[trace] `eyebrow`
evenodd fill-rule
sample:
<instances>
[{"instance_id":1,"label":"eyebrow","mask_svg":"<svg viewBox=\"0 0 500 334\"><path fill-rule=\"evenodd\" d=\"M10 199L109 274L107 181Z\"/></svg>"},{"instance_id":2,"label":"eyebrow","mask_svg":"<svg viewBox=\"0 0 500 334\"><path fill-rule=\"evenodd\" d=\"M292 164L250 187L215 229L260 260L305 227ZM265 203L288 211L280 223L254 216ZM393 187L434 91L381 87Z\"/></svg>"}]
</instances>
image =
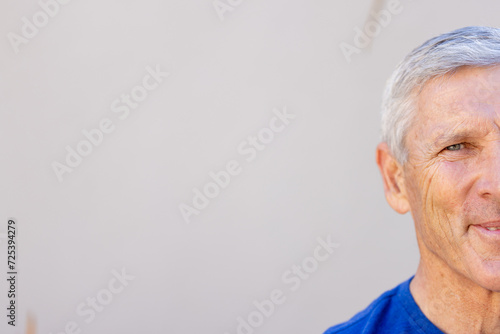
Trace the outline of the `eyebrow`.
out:
<instances>
[{"instance_id":1,"label":"eyebrow","mask_svg":"<svg viewBox=\"0 0 500 334\"><path fill-rule=\"evenodd\" d=\"M470 130L459 130L454 132L449 131L442 134L434 138L432 142L432 146L436 148L441 148L448 145L447 144L451 145L462 142L467 139L473 138L477 138L479 137L478 133L471 132Z\"/></svg>"},{"instance_id":2,"label":"eyebrow","mask_svg":"<svg viewBox=\"0 0 500 334\"><path fill-rule=\"evenodd\" d=\"M430 134L427 142L430 149L441 149L447 146L467 141L475 140L486 137L493 129L491 119L482 117L479 115L474 115L477 117L462 120L459 122L444 122L436 126L432 134ZM500 127L495 123L496 130L500 130Z\"/></svg>"}]
</instances>

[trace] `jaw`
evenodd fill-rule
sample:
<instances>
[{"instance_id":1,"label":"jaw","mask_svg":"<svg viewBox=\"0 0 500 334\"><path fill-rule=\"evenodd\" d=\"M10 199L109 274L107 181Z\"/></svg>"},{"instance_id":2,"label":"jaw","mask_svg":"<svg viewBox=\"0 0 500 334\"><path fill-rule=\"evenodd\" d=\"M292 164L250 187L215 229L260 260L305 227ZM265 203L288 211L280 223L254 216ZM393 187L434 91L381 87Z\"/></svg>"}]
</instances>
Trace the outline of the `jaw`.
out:
<instances>
[{"instance_id":1,"label":"jaw","mask_svg":"<svg viewBox=\"0 0 500 334\"><path fill-rule=\"evenodd\" d=\"M424 271L428 284L436 284L443 287L456 285L456 289L462 289L472 291L484 290L484 292L500 292L500 242L496 243L485 243L480 240L474 235L474 231L469 231L464 237L468 238L461 245L460 250L451 254L441 254L429 248L421 239L417 234L417 239L421 257L419 269Z\"/></svg>"},{"instance_id":2,"label":"jaw","mask_svg":"<svg viewBox=\"0 0 500 334\"><path fill-rule=\"evenodd\" d=\"M462 261L466 270L466 276L477 285L489 291L500 292L500 251L490 251L500 247L500 243L496 245L472 244L466 245L468 246L465 250Z\"/></svg>"}]
</instances>

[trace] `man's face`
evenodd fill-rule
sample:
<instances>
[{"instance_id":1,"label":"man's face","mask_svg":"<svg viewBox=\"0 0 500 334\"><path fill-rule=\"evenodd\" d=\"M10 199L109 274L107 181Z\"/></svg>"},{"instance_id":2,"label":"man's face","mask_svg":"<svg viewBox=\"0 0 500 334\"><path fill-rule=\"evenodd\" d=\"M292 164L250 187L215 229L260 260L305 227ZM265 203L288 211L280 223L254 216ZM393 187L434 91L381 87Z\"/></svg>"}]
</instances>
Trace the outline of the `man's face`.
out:
<instances>
[{"instance_id":1,"label":"man's face","mask_svg":"<svg viewBox=\"0 0 500 334\"><path fill-rule=\"evenodd\" d=\"M418 109L405 141L409 154L409 161L403 166L404 190L415 222L420 248L425 247L423 254L434 259L488 290L500 291L500 66L488 68L462 68L453 75L435 79L427 83L418 98Z\"/></svg>"}]
</instances>

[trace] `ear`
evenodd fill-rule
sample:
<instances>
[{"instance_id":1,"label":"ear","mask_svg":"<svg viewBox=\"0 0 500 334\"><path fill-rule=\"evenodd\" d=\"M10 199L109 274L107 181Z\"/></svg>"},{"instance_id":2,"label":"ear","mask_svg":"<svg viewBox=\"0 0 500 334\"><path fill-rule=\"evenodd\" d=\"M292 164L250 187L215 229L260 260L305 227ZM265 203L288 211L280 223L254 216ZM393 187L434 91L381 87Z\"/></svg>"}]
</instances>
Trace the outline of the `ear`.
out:
<instances>
[{"instance_id":1,"label":"ear","mask_svg":"<svg viewBox=\"0 0 500 334\"><path fill-rule=\"evenodd\" d=\"M386 199L390 206L397 212L401 214L407 213L410 209L409 202L407 196L405 185L403 168L391 154L388 146L384 141L376 147L376 162L380 170L382 177Z\"/></svg>"}]
</instances>

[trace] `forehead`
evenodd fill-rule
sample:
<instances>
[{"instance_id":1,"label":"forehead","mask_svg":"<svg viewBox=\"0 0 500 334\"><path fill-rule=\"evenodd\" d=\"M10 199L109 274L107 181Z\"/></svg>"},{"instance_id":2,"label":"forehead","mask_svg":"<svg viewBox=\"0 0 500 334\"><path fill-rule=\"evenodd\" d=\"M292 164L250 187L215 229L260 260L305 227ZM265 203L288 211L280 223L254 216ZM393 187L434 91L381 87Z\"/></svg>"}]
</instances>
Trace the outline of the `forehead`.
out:
<instances>
[{"instance_id":1,"label":"forehead","mask_svg":"<svg viewBox=\"0 0 500 334\"><path fill-rule=\"evenodd\" d=\"M451 74L431 79L423 88L418 97L418 110L427 117L439 116L439 113L432 112L437 109L441 112L449 111L454 112L471 112L473 108L478 107L483 104L492 105L500 101L500 97L498 94L500 91L500 66L486 68L468 67L464 67Z\"/></svg>"},{"instance_id":2,"label":"forehead","mask_svg":"<svg viewBox=\"0 0 500 334\"><path fill-rule=\"evenodd\" d=\"M464 67L451 74L433 79L426 83L417 98L417 111L410 132L413 132L413 139L435 142L439 138L452 133L462 132L468 129L484 129L500 120L500 66L482 68Z\"/></svg>"}]
</instances>

